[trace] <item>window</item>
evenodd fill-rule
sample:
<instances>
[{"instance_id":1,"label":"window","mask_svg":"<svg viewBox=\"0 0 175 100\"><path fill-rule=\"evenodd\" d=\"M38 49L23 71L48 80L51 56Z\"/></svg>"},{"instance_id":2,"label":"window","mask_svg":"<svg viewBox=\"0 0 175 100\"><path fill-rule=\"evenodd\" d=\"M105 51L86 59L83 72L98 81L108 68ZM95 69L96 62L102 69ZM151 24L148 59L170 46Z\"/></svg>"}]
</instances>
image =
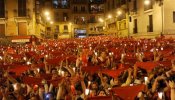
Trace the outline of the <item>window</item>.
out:
<instances>
[{"instance_id":1,"label":"window","mask_svg":"<svg viewBox=\"0 0 175 100\"><path fill-rule=\"evenodd\" d=\"M138 33L137 24L137 19L134 19L134 27L133 32L134 34Z\"/></svg>"},{"instance_id":2,"label":"window","mask_svg":"<svg viewBox=\"0 0 175 100\"><path fill-rule=\"evenodd\" d=\"M81 12L85 12L85 7L83 6L81 6Z\"/></svg>"},{"instance_id":3,"label":"window","mask_svg":"<svg viewBox=\"0 0 175 100\"><path fill-rule=\"evenodd\" d=\"M0 18L4 18L5 16L5 4L4 0L0 0L0 8L1 6L0 11Z\"/></svg>"},{"instance_id":4,"label":"window","mask_svg":"<svg viewBox=\"0 0 175 100\"><path fill-rule=\"evenodd\" d=\"M0 37L4 37L5 35L5 24L0 24Z\"/></svg>"},{"instance_id":5,"label":"window","mask_svg":"<svg viewBox=\"0 0 175 100\"><path fill-rule=\"evenodd\" d=\"M144 8L145 12L147 10L149 10L153 8L153 5L152 0L149 0L149 3L150 4L145 4L145 1L144 4ZM148 1L148 0L147 0L147 1Z\"/></svg>"},{"instance_id":6,"label":"window","mask_svg":"<svg viewBox=\"0 0 175 100\"><path fill-rule=\"evenodd\" d=\"M64 30L67 31L68 30L68 26L66 25L64 25Z\"/></svg>"},{"instance_id":7,"label":"window","mask_svg":"<svg viewBox=\"0 0 175 100\"><path fill-rule=\"evenodd\" d=\"M175 11L173 11L173 21L175 24Z\"/></svg>"},{"instance_id":8,"label":"window","mask_svg":"<svg viewBox=\"0 0 175 100\"><path fill-rule=\"evenodd\" d=\"M53 6L54 8L58 8L59 6L58 0L53 0Z\"/></svg>"},{"instance_id":9,"label":"window","mask_svg":"<svg viewBox=\"0 0 175 100\"><path fill-rule=\"evenodd\" d=\"M113 10L115 7L115 0L113 0L112 5Z\"/></svg>"},{"instance_id":10,"label":"window","mask_svg":"<svg viewBox=\"0 0 175 100\"><path fill-rule=\"evenodd\" d=\"M67 13L63 13L63 21L68 21L68 14Z\"/></svg>"},{"instance_id":11,"label":"window","mask_svg":"<svg viewBox=\"0 0 175 100\"><path fill-rule=\"evenodd\" d=\"M110 2L108 2L108 10L110 10Z\"/></svg>"},{"instance_id":12,"label":"window","mask_svg":"<svg viewBox=\"0 0 175 100\"><path fill-rule=\"evenodd\" d=\"M55 32L58 33L59 31L59 25L56 25Z\"/></svg>"},{"instance_id":13,"label":"window","mask_svg":"<svg viewBox=\"0 0 175 100\"><path fill-rule=\"evenodd\" d=\"M74 6L74 12L77 12L78 11L77 6Z\"/></svg>"},{"instance_id":14,"label":"window","mask_svg":"<svg viewBox=\"0 0 175 100\"><path fill-rule=\"evenodd\" d=\"M56 8L68 8L69 6L69 0L53 0L53 7Z\"/></svg>"},{"instance_id":15,"label":"window","mask_svg":"<svg viewBox=\"0 0 175 100\"><path fill-rule=\"evenodd\" d=\"M137 0L134 0L133 9L136 13L137 10Z\"/></svg>"},{"instance_id":16,"label":"window","mask_svg":"<svg viewBox=\"0 0 175 100\"><path fill-rule=\"evenodd\" d=\"M18 0L18 16L21 17L25 17L27 15L26 12L26 0Z\"/></svg>"},{"instance_id":17,"label":"window","mask_svg":"<svg viewBox=\"0 0 175 100\"><path fill-rule=\"evenodd\" d=\"M149 26L147 26L148 33L149 32L153 32L153 16L151 15L149 15Z\"/></svg>"},{"instance_id":18,"label":"window","mask_svg":"<svg viewBox=\"0 0 175 100\"><path fill-rule=\"evenodd\" d=\"M96 21L95 16L90 16L90 23L95 23Z\"/></svg>"},{"instance_id":19,"label":"window","mask_svg":"<svg viewBox=\"0 0 175 100\"><path fill-rule=\"evenodd\" d=\"M55 12L54 18L56 23L57 22L59 21L59 13L57 12Z\"/></svg>"}]
</instances>

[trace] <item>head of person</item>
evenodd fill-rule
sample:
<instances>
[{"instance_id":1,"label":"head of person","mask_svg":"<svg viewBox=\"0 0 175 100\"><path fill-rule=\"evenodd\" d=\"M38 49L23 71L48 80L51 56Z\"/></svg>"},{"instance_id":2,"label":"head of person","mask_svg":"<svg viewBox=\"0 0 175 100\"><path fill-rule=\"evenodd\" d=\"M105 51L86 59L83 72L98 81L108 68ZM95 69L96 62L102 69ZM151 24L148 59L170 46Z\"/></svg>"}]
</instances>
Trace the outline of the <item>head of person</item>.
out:
<instances>
[{"instance_id":1,"label":"head of person","mask_svg":"<svg viewBox=\"0 0 175 100\"><path fill-rule=\"evenodd\" d=\"M106 92L104 91L106 90L99 90L98 95L99 96L107 96Z\"/></svg>"},{"instance_id":2,"label":"head of person","mask_svg":"<svg viewBox=\"0 0 175 100\"><path fill-rule=\"evenodd\" d=\"M104 51L102 51L100 55L100 57L105 58L107 57L107 53Z\"/></svg>"},{"instance_id":3,"label":"head of person","mask_svg":"<svg viewBox=\"0 0 175 100\"><path fill-rule=\"evenodd\" d=\"M98 90L98 83L96 82L92 82L91 87L92 90Z\"/></svg>"}]
</instances>

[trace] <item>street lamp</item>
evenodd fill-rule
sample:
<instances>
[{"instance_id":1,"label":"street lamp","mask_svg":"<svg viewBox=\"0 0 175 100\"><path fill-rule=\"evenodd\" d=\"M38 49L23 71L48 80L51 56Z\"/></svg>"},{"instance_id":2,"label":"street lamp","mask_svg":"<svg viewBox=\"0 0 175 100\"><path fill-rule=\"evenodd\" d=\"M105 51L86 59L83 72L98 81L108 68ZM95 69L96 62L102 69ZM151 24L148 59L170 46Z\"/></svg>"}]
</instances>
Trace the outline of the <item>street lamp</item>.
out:
<instances>
[{"instance_id":1,"label":"street lamp","mask_svg":"<svg viewBox=\"0 0 175 100\"><path fill-rule=\"evenodd\" d=\"M101 18L99 18L100 23L101 22L103 22L105 21Z\"/></svg>"},{"instance_id":2,"label":"street lamp","mask_svg":"<svg viewBox=\"0 0 175 100\"><path fill-rule=\"evenodd\" d=\"M53 21L51 21L50 24L53 24Z\"/></svg>"},{"instance_id":3,"label":"street lamp","mask_svg":"<svg viewBox=\"0 0 175 100\"><path fill-rule=\"evenodd\" d=\"M111 19L112 17L112 15L108 15L108 18Z\"/></svg>"},{"instance_id":4,"label":"street lamp","mask_svg":"<svg viewBox=\"0 0 175 100\"><path fill-rule=\"evenodd\" d=\"M144 4L146 5L150 5L151 1L149 0L144 0Z\"/></svg>"},{"instance_id":5,"label":"street lamp","mask_svg":"<svg viewBox=\"0 0 175 100\"><path fill-rule=\"evenodd\" d=\"M117 14L119 17L122 13L122 11L120 10L119 11L118 9Z\"/></svg>"},{"instance_id":6,"label":"street lamp","mask_svg":"<svg viewBox=\"0 0 175 100\"><path fill-rule=\"evenodd\" d=\"M48 16L47 19L49 22L51 18Z\"/></svg>"},{"instance_id":7,"label":"street lamp","mask_svg":"<svg viewBox=\"0 0 175 100\"><path fill-rule=\"evenodd\" d=\"M50 13L47 11L45 11L44 14L45 16L49 16Z\"/></svg>"}]
</instances>

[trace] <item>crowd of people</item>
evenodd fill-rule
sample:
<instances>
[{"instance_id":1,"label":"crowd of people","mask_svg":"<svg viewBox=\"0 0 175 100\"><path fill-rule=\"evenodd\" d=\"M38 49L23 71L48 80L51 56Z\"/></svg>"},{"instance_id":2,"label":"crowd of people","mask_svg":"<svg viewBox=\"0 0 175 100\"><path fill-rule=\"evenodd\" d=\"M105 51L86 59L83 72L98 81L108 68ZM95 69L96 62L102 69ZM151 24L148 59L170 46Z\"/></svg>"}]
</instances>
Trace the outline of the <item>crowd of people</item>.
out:
<instances>
[{"instance_id":1,"label":"crowd of people","mask_svg":"<svg viewBox=\"0 0 175 100\"><path fill-rule=\"evenodd\" d=\"M175 100L175 40L171 38L166 39L162 37L151 39L117 38L108 36L97 36L93 37L72 39L46 40L41 40L40 44L24 44L2 45L0 47L0 99L3 100L149 100Z\"/></svg>"}]
</instances>

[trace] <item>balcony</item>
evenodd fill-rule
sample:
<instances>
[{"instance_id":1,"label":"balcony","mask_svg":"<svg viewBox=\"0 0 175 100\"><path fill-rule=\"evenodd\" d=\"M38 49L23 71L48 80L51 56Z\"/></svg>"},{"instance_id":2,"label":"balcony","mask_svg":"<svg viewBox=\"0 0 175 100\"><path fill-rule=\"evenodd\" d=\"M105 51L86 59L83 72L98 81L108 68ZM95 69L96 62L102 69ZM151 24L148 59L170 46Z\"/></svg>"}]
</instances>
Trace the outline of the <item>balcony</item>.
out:
<instances>
[{"instance_id":1,"label":"balcony","mask_svg":"<svg viewBox=\"0 0 175 100\"><path fill-rule=\"evenodd\" d=\"M79 11L73 10L75 11L71 11L75 14L87 14L89 12L87 11Z\"/></svg>"},{"instance_id":2,"label":"balcony","mask_svg":"<svg viewBox=\"0 0 175 100\"><path fill-rule=\"evenodd\" d=\"M19 18L30 18L30 14L31 10L29 9L17 9L19 10L15 9L13 10L14 16L14 17Z\"/></svg>"},{"instance_id":3,"label":"balcony","mask_svg":"<svg viewBox=\"0 0 175 100\"><path fill-rule=\"evenodd\" d=\"M93 4L103 4L107 1L105 0L92 0L88 3Z\"/></svg>"},{"instance_id":4,"label":"balcony","mask_svg":"<svg viewBox=\"0 0 175 100\"><path fill-rule=\"evenodd\" d=\"M72 3L73 4L88 4L88 0L73 0Z\"/></svg>"},{"instance_id":5,"label":"balcony","mask_svg":"<svg viewBox=\"0 0 175 100\"><path fill-rule=\"evenodd\" d=\"M93 14L103 14L104 12L105 11L94 10L90 10L90 13Z\"/></svg>"},{"instance_id":6,"label":"balcony","mask_svg":"<svg viewBox=\"0 0 175 100\"><path fill-rule=\"evenodd\" d=\"M91 23L97 23L99 21L95 20L89 20L86 22Z\"/></svg>"}]
</instances>

